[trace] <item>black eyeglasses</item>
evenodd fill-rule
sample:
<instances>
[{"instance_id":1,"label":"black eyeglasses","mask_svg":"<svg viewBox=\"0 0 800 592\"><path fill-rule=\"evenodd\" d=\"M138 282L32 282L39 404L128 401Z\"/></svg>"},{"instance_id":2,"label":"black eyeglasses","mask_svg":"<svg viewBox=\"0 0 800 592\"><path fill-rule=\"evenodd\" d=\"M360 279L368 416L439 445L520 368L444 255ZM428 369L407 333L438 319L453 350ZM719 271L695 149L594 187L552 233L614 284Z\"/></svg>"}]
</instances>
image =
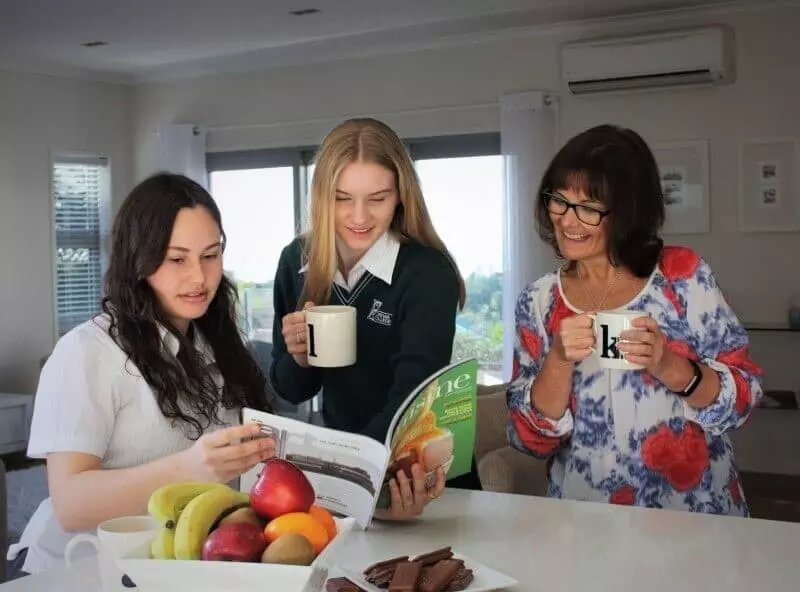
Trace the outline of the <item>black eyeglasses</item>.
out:
<instances>
[{"instance_id":1,"label":"black eyeglasses","mask_svg":"<svg viewBox=\"0 0 800 592\"><path fill-rule=\"evenodd\" d=\"M548 210L552 213L558 215L566 214L569 209L574 210L578 219L585 224L592 226L598 226L604 217L611 213L609 210L601 210L594 207L572 202L559 195L550 193L543 193L542 197Z\"/></svg>"}]
</instances>

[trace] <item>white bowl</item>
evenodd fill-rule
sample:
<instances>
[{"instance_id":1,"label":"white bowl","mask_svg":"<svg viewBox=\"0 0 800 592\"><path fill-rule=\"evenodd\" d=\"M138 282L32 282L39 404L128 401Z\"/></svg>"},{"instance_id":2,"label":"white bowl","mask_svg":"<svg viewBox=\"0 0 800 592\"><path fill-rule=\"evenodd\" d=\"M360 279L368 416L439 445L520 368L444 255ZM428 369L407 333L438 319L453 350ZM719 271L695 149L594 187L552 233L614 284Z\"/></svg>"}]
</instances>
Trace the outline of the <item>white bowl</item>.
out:
<instances>
[{"instance_id":1,"label":"white bowl","mask_svg":"<svg viewBox=\"0 0 800 592\"><path fill-rule=\"evenodd\" d=\"M136 585L139 592L175 592L179 590L190 590L194 592L253 592L259 590L279 590L283 592L302 592L322 589L328 575L329 559L336 546L341 544L355 523L353 518L337 519L338 534L315 559L310 566L191 560L160 560L150 558L149 543L145 544L116 560L117 565Z\"/></svg>"}]
</instances>

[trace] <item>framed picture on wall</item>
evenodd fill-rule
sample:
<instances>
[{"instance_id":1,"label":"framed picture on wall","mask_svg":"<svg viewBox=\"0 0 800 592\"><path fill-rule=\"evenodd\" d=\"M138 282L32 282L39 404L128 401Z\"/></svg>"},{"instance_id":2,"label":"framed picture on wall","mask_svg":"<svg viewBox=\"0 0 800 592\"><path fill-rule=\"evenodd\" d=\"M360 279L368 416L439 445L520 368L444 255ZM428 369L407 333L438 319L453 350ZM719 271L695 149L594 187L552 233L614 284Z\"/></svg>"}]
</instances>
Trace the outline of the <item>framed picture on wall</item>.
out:
<instances>
[{"instance_id":1,"label":"framed picture on wall","mask_svg":"<svg viewBox=\"0 0 800 592\"><path fill-rule=\"evenodd\" d=\"M710 228L709 153L708 141L694 141L662 143L651 145L658 165L665 201L666 217L663 234L685 234L708 233Z\"/></svg>"},{"instance_id":2,"label":"framed picture on wall","mask_svg":"<svg viewBox=\"0 0 800 592\"><path fill-rule=\"evenodd\" d=\"M800 182L798 178L800 171L800 139L772 139L770 140L753 140L742 143L740 150L739 177L739 229L745 232L787 232L800 231Z\"/></svg>"}]
</instances>

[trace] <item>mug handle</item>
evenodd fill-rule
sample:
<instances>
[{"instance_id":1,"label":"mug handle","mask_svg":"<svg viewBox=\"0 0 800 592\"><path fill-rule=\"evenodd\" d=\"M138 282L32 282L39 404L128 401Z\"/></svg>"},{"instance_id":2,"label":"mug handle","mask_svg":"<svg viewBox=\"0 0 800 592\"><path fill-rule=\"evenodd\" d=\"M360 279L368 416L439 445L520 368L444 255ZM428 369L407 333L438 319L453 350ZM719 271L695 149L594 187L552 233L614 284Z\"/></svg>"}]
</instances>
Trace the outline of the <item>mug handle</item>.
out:
<instances>
[{"instance_id":1,"label":"mug handle","mask_svg":"<svg viewBox=\"0 0 800 592\"><path fill-rule=\"evenodd\" d=\"M586 316L591 319L592 319L593 331L595 331L595 340L597 340L596 327L596 325L597 315L592 313L586 313ZM593 354L599 358L600 356L596 348L595 347L591 347L589 348L593 353Z\"/></svg>"},{"instance_id":2,"label":"mug handle","mask_svg":"<svg viewBox=\"0 0 800 592\"><path fill-rule=\"evenodd\" d=\"M68 569L73 572L93 582L97 587L101 587L101 579L95 575L80 569L75 566L72 559L72 555L76 547L82 543L91 544L99 555L100 547L99 540L95 535L89 534L78 534L71 539L66 546L64 554L65 562Z\"/></svg>"}]
</instances>

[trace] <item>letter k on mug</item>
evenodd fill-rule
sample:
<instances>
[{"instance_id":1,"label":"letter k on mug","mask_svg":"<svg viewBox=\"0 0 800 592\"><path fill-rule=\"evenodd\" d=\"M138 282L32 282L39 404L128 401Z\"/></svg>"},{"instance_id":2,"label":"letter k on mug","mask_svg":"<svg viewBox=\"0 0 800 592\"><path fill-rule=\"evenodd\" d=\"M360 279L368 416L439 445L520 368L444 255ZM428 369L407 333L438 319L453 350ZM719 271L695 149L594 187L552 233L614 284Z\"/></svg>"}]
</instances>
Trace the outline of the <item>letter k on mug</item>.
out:
<instances>
[{"instance_id":1,"label":"letter k on mug","mask_svg":"<svg viewBox=\"0 0 800 592\"><path fill-rule=\"evenodd\" d=\"M606 369L634 370L643 368L644 366L626 361L618 348L620 333L633 328L631 324L634 319L650 316L647 312L636 311L634 312L600 312L589 316L594 320L595 343L594 352L598 357L600 367Z\"/></svg>"}]
</instances>

